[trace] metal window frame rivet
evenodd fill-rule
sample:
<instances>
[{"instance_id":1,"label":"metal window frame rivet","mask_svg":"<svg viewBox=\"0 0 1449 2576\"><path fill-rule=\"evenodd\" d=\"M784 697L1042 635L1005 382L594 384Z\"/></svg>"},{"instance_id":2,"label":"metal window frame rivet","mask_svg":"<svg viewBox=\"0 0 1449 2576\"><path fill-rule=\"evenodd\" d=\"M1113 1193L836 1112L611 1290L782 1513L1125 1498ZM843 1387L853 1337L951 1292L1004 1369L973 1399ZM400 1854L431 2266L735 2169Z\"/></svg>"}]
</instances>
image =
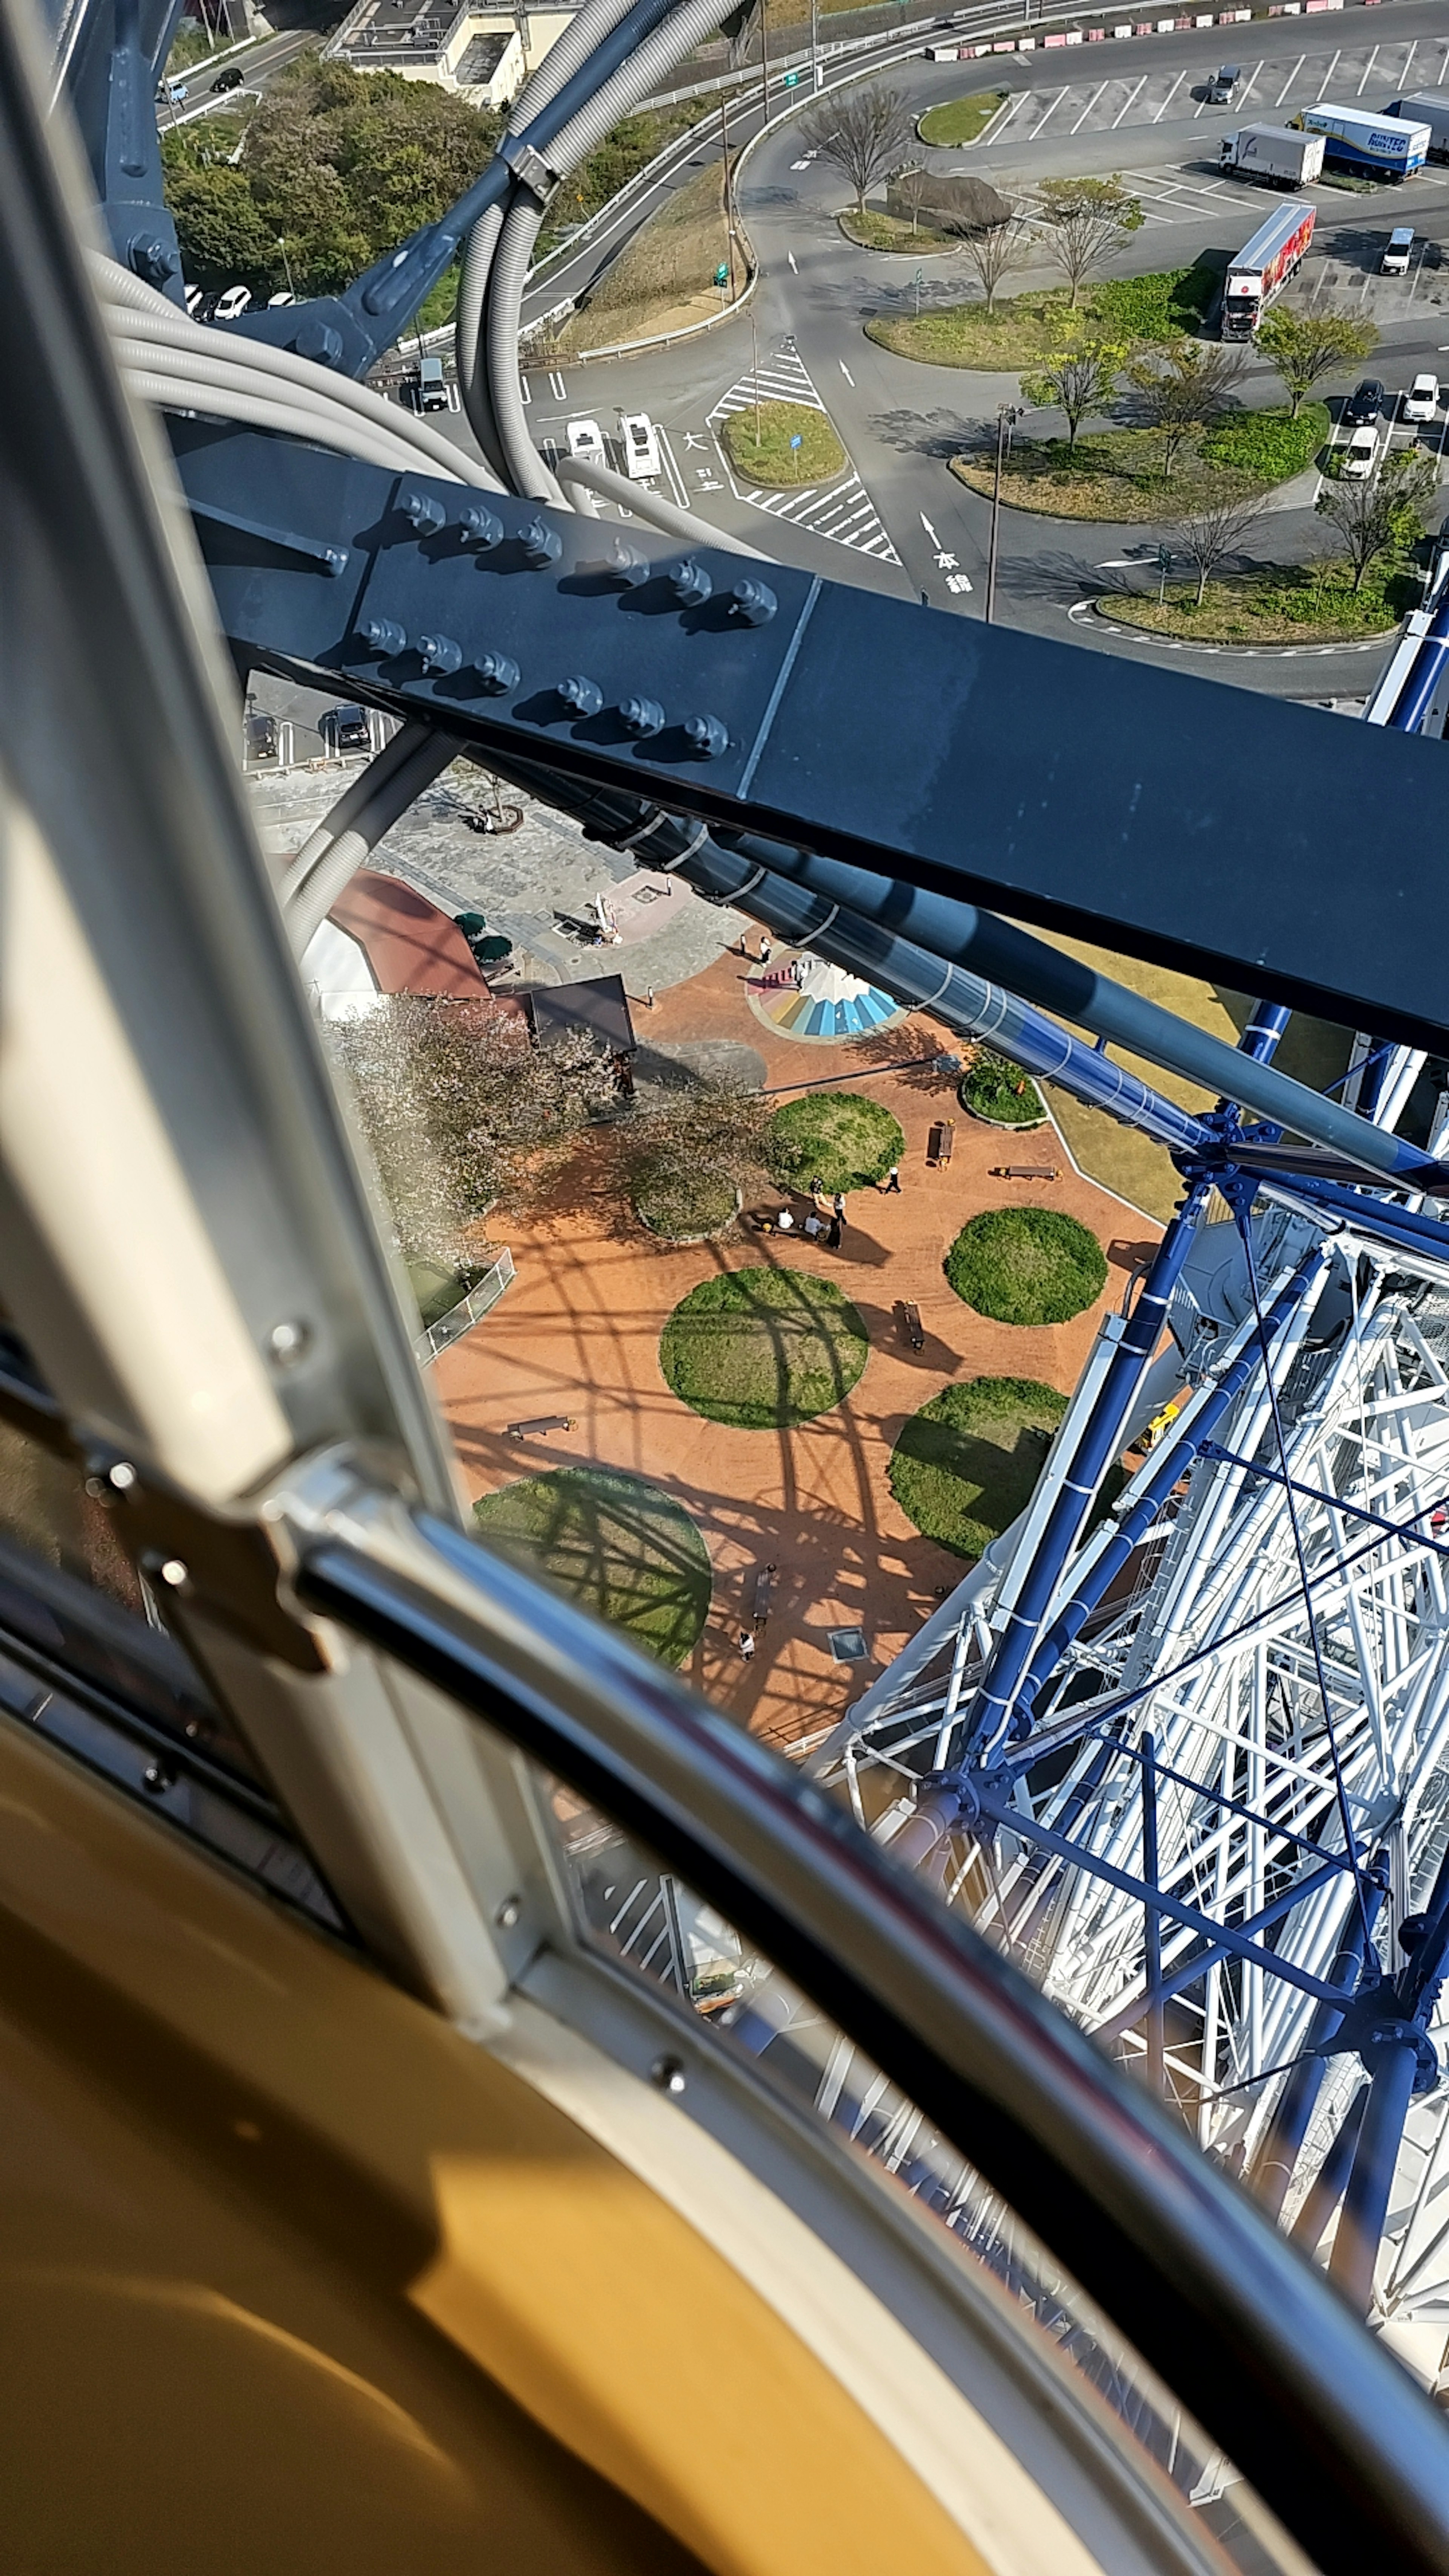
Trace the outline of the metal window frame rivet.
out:
<instances>
[{"instance_id":1,"label":"metal window frame rivet","mask_svg":"<svg viewBox=\"0 0 1449 2576\"><path fill-rule=\"evenodd\" d=\"M683 2094L687 2084L686 2070L678 2057L667 2054L656 2059L650 2069L650 2078L657 2088L674 2098Z\"/></svg>"}]
</instances>

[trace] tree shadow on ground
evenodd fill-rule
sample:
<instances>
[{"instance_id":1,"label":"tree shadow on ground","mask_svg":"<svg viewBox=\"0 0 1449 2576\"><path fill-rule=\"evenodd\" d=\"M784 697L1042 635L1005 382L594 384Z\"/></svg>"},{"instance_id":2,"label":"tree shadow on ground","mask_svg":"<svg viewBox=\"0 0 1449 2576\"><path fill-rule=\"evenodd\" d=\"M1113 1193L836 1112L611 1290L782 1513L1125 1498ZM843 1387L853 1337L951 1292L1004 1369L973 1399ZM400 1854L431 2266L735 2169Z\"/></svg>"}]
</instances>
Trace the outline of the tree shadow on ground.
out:
<instances>
[{"instance_id":1,"label":"tree shadow on ground","mask_svg":"<svg viewBox=\"0 0 1449 2576\"><path fill-rule=\"evenodd\" d=\"M990 436L987 423L942 406L929 411L904 408L872 414L870 427L880 443L904 454L914 454L940 461L984 451Z\"/></svg>"},{"instance_id":2,"label":"tree shadow on ground","mask_svg":"<svg viewBox=\"0 0 1449 2576\"><path fill-rule=\"evenodd\" d=\"M1097 545L1106 543L1115 564L1119 558L1142 562L1145 568L1156 565L1157 539L1148 544L1135 536L1127 545L1116 542L1109 522L1086 522L1080 549L1064 543L1030 555L1003 553L998 572L999 588L1020 600L1059 601L1095 598L1112 589L1112 577L1095 555ZM1140 547L1140 554L1133 555L1133 547Z\"/></svg>"}]
</instances>

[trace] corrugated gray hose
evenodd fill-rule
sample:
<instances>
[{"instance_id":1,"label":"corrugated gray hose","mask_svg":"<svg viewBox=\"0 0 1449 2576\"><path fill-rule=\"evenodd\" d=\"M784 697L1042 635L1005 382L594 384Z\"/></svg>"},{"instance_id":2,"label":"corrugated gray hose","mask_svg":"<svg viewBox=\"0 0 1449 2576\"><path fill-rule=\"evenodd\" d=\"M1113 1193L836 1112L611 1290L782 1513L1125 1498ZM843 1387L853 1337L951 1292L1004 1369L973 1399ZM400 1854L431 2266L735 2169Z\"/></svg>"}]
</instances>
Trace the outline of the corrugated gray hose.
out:
<instances>
[{"instance_id":1,"label":"corrugated gray hose","mask_svg":"<svg viewBox=\"0 0 1449 2576\"><path fill-rule=\"evenodd\" d=\"M464 748L456 738L419 723L404 727L369 766L303 848L283 882L282 901L288 936L294 955L300 958L333 904L386 832Z\"/></svg>"}]
</instances>

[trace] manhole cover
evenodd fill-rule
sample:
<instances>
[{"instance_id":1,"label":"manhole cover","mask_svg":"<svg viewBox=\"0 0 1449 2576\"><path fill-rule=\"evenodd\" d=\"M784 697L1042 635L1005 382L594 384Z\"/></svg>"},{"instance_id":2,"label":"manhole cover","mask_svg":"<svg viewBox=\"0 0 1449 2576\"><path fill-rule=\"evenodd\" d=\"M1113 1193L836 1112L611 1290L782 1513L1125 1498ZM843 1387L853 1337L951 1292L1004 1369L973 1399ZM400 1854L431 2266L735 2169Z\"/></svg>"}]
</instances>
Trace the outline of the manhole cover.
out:
<instances>
[{"instance_id":1,"label":"manhole cover","mask_svg":"<svg viewBox=\"0 0 1449 2576\"><path fill-rule=\"evenodd\" d=\"M858 1627L843 1627L828 1632L832 1657L838 1661L852 1662L865 1659L868 1651L864 1631Z\"/></svg>"}]
</instances>

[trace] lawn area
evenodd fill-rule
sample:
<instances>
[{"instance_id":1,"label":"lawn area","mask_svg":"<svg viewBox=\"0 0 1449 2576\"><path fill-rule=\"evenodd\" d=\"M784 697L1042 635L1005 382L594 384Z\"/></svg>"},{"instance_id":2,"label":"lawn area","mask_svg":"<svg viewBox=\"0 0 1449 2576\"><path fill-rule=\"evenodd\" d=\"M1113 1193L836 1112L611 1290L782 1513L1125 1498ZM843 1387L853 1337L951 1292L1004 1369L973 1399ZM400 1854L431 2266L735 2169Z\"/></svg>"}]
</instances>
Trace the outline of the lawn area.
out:
<instances>
[{"instance_id":1,"label":"lawn area","mask_svg":"<svg viewBox=\"0 0 1449 2576\"><path fill-rule=\"evenodd\" d=\"M986 1377L949 1385L904 1424L888 1468L891 1493L918 1530L965 1558L977 1558L1027 1505L1046 1457L1052 1435L1067 1410L1067 1399L1054 1388L1028 1380Z\"/></svg>"},{"instance_id":2,"label":"lawn area","mask_svg":"<svg viewBox=\"0 0 1449 2576\"><path fill-rule=\"evenodd\" d=\"M1108 1276L1105 1257L1095 1236L1076 1219L1062 1212L1035 1207L989 1209L967 1222L948 1251L944 1266L952 1290L976 1311L992 1319L1021 1326L1063 1323L1081 1312L1099 1296Z\"/></svg>"},{"instance_id":3,"label":"lawn area","mask_svg":"<svg viewBox=\"0 0 1449 2576\"><path fill-rule=\"evenodd\" d=\"M765 401L729 415L722 425L723 442L734 469L752 482L776 489L826 482L845 470L846 454L826 414L808 405L783 401Z\"/></svg>"},{"instance_id":4,"label":"lawn area","mask_svg":"<svg viewBox=\"0 0 1449 2576\"><path fill-rule=\"evenodd\" d=\"M668 1386L690 1407L710 1420L745 1429L770 1429L798 1425L837 1405L859 1379L868 1357L868 1338L859 1312L832 1283L805 1272L759 1267L721 1274L704 1281L674 1309L660 1339L660 1366Z\"/></svg>"},{"instance_id":5,"label":"lawn area","mask_svg":"<svg viewBox=\"0 0 1449 2576\"><path fill-rule=\"evenodd\" d=\"M1016 439L1002 477L1002 503L1040 515L1154 525L1215 499L1281 482L1306 469L1329 433L1328 416L1323 405L1305 405L1296 422L1284 410L1231 416L1207 434L1183 442L1169 483L1162 480L1162 438L1155 429L1133 428L1082 434L1073 455L1065 440ZM971 489L988 496L994 488L994 456L952 457L950 470Z\"/></svg>"},{"instance_id":6,"label":"lawn area","mask_svg":"<svg viewBox=\"0 0 1449 2576\"><path fill-rule=\"evenodd\" d=\"M1084 288L1074 315L1066 287L1038 289L1011 297L999 296L991 314L980 299L908 316L878 317L865 325L866 335L896 355L931 364L1006 373L1039 365L1078 336L1119 340L1163 341L1197 330L1220 284L1220 270L1208 262L1192 266L1123 280L1100 281Z\"/></svg>"},{"instance_id":7,"label":"lawn area","mask_svg":"<svg viewBox=\"0 0 1449 2576\"><path fill-rule=\"evenodd\" d=\"M766 1157L771 1174L785 1187L807 1192L816 1180L826 1193L849 1191L884 1179L892 1165L904 1160L904 1134L895 1117L876 1100L846 1092L820 1092L786 1103L772 1115L767 1132Z\"/></svg>"},{"instance_id":8,"label":"lawn area","mask_svg":"<svg viewBox=\"0 0 1449 2576\"><path fill-rule=\"evenodd\" d=\"M732 1224L737 1213L738 1197L735 1183L726 1172L705 1165L685 1173L667 1159L656 1167L646 1165L635 1177L633 1205L642 1224L662 1238L678 1242L703 1239L722 1232Z\"/></svg>"},{"instance_id":9,"label":"lawn area","mask_svg":"<svg viewBox=\"0 0 1449 2576\"><path fill-rule=\"evenodd\" d=\"M710 1561L703 1537L687 1512L660 1489L635 1476L593 1467L565 1468L516 1482L476 1502L473 1512L480 1536L672 1666L680 1665L695 1643L708 1615L712 1584Z\"/></svg>"},{"instance_id":10,"label":"lawn area","mask_svg":"<svg viewBox=\"0 0 1449 2576\"><path fill-rule=\"evenodd\" d=\"M957 246L955 240L922 220L914 228L911 222L884 209L868 206L862 212L849 207L838 214L837 223L843 235L858 246L891 253L922 255L950 250Z\"/></svg>"},{"instance_id":11,"label":"lawn area","mask_svg":"<svg viewBox=\"0 0 1449 2576\"><path fill-rule=\"evenodd\" d=\"M1048 1114L1038 1087L1018 1066L983 1045L977 1049L957 1089L962 1106L980 1117L1004 1126L1028 1127L1044 1122Z\"/></svg>"},{"instance_id":12,"label":"lawn area","mask_svg":"<svg viewBox=\"0 0 1449 2576\"><path fill-rule=\"evenodd\" d=\"M1168 636L1246 646L1358 640L1388 631L1422 598L1422 584L1414 574L1396 566L1373 566L1355 594L1349 565L1321 559L1306 564L1269 566L1210 582L1199 604L1194 582L1182 587L1169 584L1161 605L1155 594L1106 594L1098 608L1118 622Z\"/></svg>"},{"instance_id":13,"label":"lawn area","mask_svg":"<svg viewBox=\"0 0 1449 2576\"><path fill-rule=\"evenodd\" d=\"M671 195L635 235L591 290L586 304L549 337L549 354L566 359L585 351L650 337L719 309L720 295L713 282L718 265L729 263L730 249L723 208L721 168L716 164L700 170ZM735 289L741 293L746 282L743 254L735 247Z\"/></svg>"},{"instance_id":14,"label":"lawn area","mask_svg":"<svg viewBox=\"0 0 1449 2576\"><path fill-rule=\"evenodd\" d=\"M1004 88L979 90L959 99L934 107L918 120L917 130L922 141L932 146L959 146L973 142L995 114L1008 94Z\"/></svg>"}]
</instances>

